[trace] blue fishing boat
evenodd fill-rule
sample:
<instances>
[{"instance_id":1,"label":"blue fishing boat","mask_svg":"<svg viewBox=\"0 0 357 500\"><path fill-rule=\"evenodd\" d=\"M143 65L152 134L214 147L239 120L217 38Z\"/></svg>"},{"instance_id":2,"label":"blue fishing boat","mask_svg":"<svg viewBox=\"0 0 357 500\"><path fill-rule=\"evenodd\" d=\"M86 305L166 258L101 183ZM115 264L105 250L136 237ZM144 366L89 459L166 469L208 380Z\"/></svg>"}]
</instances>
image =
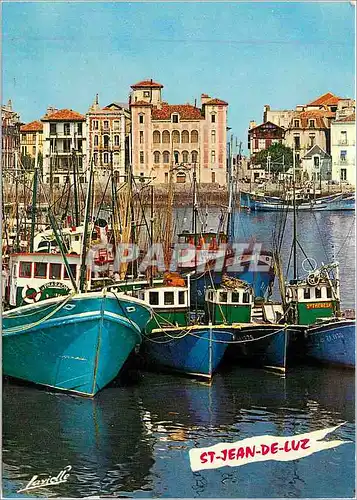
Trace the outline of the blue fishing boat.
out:
<instances>
[{"instance_id":1,"label":"blue fishing boat","mask_svg":"<svg viewBox=\"0 0 357 500\"><path fill-rule=\"evenodd\" d=\"M77 294L73 292L66 296L59 296L16 308L5 312L2 317L3 331L2 337L3 349L3 373L8 376L86 396L93 396L116 377L132 350L141 343L142 338L141 333L151 317L151 308L137 299L106 290L99 293L89 293Z\"/></svg>"},{"instance_id":2,"label":"blue fishing boat","mask_svg":"<svg viewBox=\"0 0 357 500\"><path fill-rule=\"evenodd\" d=\"M228 346L228 342L233 340L233 334L226 328L218 328L214 326L199 325L185 327L158 329L153 330L145 341L144 346L144 351L150 360L151 365L159 365L164 368L183 373L191 376L211 379L213 375L217 370L222 360Z\"/></svg>"},{"instance_id":3,"label":"blue fishing boat","mask_svg":"<svg viewBox=\"0 0 357 500\"><path fill-rule=\"evenodd\" d=\"M138 297L153 308L153 317L146 327L142 350L143 359L146 365L167 369L198 377L211 378L218 367L228 346L227 341L232 340L233 336L227 329L221 327L217 328L209 324L198 324L203 318L190 312L190 294L189 277L186 285L185 281L174 273L170 273L166 277L170 284L165 281L163 286L143 289L138 292Z\"/></svg>"},{"instance_id":4,"label":"blue fishing boat","mask_svg":"<svg viewBox=\"0 0 357 500\"><path fill-rule=\"evenodd\" d=\"M355 320L333 319L328 321L324 321L320 324L314 324L309 326L305 333L305 353L307 357L322 363L352 368L355 368L355 334L356 336Z\"/></svg>"},{"instance_id":5,"label":"blue fishing boat","mask_svg":"<svg viewBox=\"0 0 357 500\"><path fill-rule=\"evenodd\" d=\"M346 211L355 209L355 193L340 193L326 196L314 197L308 196L303 193L296 193L296 203L295 208L299 211ZM284 198L272 197L265 195L257 195L250 193L240 193L240 203L242 208L246 208L253 211L293 211L294 207L291 197L288 196Z\"/></svg>"}]
</instances>

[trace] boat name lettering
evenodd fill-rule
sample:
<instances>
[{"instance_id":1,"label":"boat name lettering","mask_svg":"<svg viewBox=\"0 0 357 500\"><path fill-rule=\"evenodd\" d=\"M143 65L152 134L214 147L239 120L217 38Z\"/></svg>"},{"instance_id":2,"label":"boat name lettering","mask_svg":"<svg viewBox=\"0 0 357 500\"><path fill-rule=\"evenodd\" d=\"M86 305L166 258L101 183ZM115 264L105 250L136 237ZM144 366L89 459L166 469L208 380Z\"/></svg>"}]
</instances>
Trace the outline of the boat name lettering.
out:
<instances>
[{"instance_id":1,"label":"boat name lettering","mask_svg":"<svg viewBox=\"0 0 357 500\"><path fill-rule=\"evenodd\" d=\"M40 289L38 290L44 290L48 288L57 288L62 289L69 292L70 290L68 286L60 282L53 281L46 283L38 288Z\"/></svg>"},{"instance_id":2,"label":"boat name lettering","mask_svg":"<svg viewBox=\"0 0 357 500\"><path fill-rule=\"evenodd\" d=\"M337 333L326 335L326 337L325 338L327 342L329 342L340 339L343 339L343 335L339 332L335 332Z\"/></svg>"},{"instance_id":3,"label":"boat name lettering","mask_svg":"<svg viewBox=\"0 0 357 500\"><path fill-rule=\"evenodd\" d=\"M326 308L330 308L332 307L332 303L330 302L322 302L318 303L307 303L306 305L307 309L313 309Z\"/></svg>"},{"instance_id":4,"label":"boat name lettering","mask_svg":"<svg viewBox=\"0 0 357 500\"><path fill-rule=\"evenodd\" d=\"M34 475L25 488L18 490L17 493L32 490L49 486L57 485L58 484L67 482L69 476L69 472L72 468L72 466L68 465L61 470L57 476L51 476L51 475L46 478L42 479L38 479L38 475Z\"/></svg>"}]
</instances>

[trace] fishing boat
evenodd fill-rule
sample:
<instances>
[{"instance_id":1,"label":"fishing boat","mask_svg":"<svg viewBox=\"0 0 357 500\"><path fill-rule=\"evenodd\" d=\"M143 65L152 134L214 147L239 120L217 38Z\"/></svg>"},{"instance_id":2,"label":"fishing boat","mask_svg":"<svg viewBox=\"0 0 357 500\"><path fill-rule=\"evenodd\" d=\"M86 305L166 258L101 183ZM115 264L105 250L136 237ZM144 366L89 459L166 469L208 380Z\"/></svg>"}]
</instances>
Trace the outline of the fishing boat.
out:
<instances>
[{"instance_id":1,"label":"fishing boat","mask_svg":"<svg viewBox=\"0 0 357 500\"><path fill-rule=\"evenodd\" d=\"M153 311L153 316L146 329L142 348L145 361L151 366L159 367L183 373L194 377L211 378L221 362L228 345L227 341L232 340L233 336L229 330L221 326L217 328L211 324L200 324L199 318L203 319L203 314L190 313L190 293L189 278L187 286L182 278L176 277L176 283L166 286L142 289L138 294L138 298L149 304Z\"/></svg>"},{"instance_id":2,"label":"fishing boat","mask_svg":"<svg viewBox=\"0 0 357 500\"><path fill-rule=\"evenodd\" d=\"M338 261L322 266L302 279L294 280L288 284L286 288L287 300L291 321L296 324L302 326L304 333L304 343L299 353L300 358L306 358L315 360L319 362L342 366L355 367L355 320L343 318L340 309L340 291L339 268Z\"/></svg>"},{"instance_id":3,"label":"fishing boat","mask_svg":"<svg viewBox=\"0 0 357 500\"><path fill-rule=\"evenodd\" d=\"M207 289L206 294L207 313L210 320L217 327L218 325L226 328L232 335L232 339L227 350L226 356L236 364L242 364L257 365L284 373L287 366L287 352L291 333L288 330L285 324L278 323L278 318L282 319L283 315L282 308L275 305L275 315L271 322L267 312L257 319L257 309L264 311L263 307L255 307L253 290L250 285L239 280L232 280L227 277L218 289ZM279 317L278 310L281 312Z\"/></svg>"},{"instance_id":4,"label":"fishing boat","mask_svg":"<svg viewBox=\"0 0 357 500\"><path fill-rule=\"evenodd\" d=\"M301 211L342 211L355 210L355 193L339 193L327 196L314 197L303 192L298 192L295 194L296 210ZM242 207L247 208L253 211L293 211L293 206L292 197L288 195L283 198L277 197L271 197L263 194L257 195L250 193L241 193L240 202Z\"/></svg>"},{"instance_id":5,"label":"fishing boat","mask_svg":"<svg viewBox=\"0 0 357 500\"><path fill-rule=\"evenodd\" d=\"M17 254L10 257L10 271L8 288L9 304L14 308L3 313L2 321L3 331L3 373L8 376L47 386L88 396L93 396L116 377L132 350L142 342L141 332L151 317L151 309L142 301L108 289L98 292L90 292L90 273L87 293L77 293L76 282L80 271L79 256L68 256L67 265L61 262L61 254Z\"/></svg>"}]
</instances>

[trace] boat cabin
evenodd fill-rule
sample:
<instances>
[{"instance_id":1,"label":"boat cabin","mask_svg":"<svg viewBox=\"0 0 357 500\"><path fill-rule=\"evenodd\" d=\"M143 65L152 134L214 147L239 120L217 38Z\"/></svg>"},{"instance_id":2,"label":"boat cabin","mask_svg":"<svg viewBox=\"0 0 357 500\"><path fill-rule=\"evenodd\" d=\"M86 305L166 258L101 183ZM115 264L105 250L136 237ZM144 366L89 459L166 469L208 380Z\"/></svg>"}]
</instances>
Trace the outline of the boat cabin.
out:
<instances>
[{"instance_id":1,"label":"boat cabin","mask_svg":"<svg viewBox=\"0 0 357 500\"><path fill-rule=\"evenodd\" d=\"M217 250L221 243L227 243L227 235L223 232L216 233L211 231L212 232L207 232L196 234L192 232L183 232L178 235L178 243L184 244L185 243L195 245L196 241L196 248L205 248L211 250Z\"/></svg>"},{"instance_id":2,"label":"boat cabin","mask_svg":"<svg viewBox=\"0 0 357 500\"><path fill-rule=\"evenodd\" d=\"M63 261L62 254L28 253L19 253L10 255L6 299L11 307L17 307L22 305L31 304L46 299L62 295L68 295L73 288L71 280ZM77 283L79 282L80 268L80 255L67 255L66 257L73 276ZM91 279L90 272L87 272L87 280L89 288Z\"/></svg>"},{"instance_id":3,"label":"boat cabin","mask_svg":"<svg viewBox=\"0 0 357 500\"><path fill-rule=\"evenodd\" d=\"M254 302L253 291L251 287L247 286L243 286L232 289L223 288L206 290L205 298L208 314L208 320L215 324L247 323L251 322L251 313Z\"/></svg>"},{"instance_id":4,"label":"boat cabin","mask_svg":"<svg viewBox=\"0 0 357 500\"><path fill-rule=\"evenodd\" d=\"M293 305L295 312L295 321L301 325L309 325L316 322L319 318L328 318L336 315L339 310L340 297L338 279L322 279L312 273L307 279L299 281L296 283L290 282L286 287L286 301L288 305Z\"/></svg>"},{"instance_id":5,"label":"boat cabin","mask_svg":"<svg viewBox=\"0 0 357 500\"><path fill-rule=\"evenodd\" d=\"M159 287L143 289L137 292L137 297L150 305L154 312L154 316L151 320L146 328L147 332L161 327L186 326L188 323L190 304L190 300L189 287L185 286L159 286Z\"/></svg>"}]
</instances>

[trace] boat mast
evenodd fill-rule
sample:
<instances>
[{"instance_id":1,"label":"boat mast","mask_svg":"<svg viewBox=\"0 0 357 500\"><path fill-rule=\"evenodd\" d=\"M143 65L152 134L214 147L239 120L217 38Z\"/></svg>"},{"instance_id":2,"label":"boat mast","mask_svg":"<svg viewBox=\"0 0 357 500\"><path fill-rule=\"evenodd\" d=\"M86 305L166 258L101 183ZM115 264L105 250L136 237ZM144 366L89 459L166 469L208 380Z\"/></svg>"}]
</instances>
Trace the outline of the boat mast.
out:
<instances>
[{"instance_id":1,"label":"boat mast","mask_svg":"<svg viewBox=\"0 0 357 500\"><path fill-rule=\"evenodd\" d=\"M296 160L295 153L295 146L293 149L293 274L294 272L293 277L295 283L297 279L297 232L296 201L295 185L296 179L296 168L295 164Z\"/></svg>"},{"instance_id":2,"label":"boat mast","mask_svg":"<svg viewBox=\"0 0 357 500\"><path fill-rule=\"evenodd\" d=\"M39 166L35 165L34 172L33 184L32 203L32 213L30 243L30 253L33 253L34 249L34 235L35 231L36 215L37 194L38 174L38 167Z\"/></svg>"},{"instance_id":3,"label":"boat mast","mask_svg":"<svg viewBox=\"0 0 357 500\"><path fill-rule=\"evenodd\" d=\"M229 163L228 179L229 197L228 201L227 220L227 237L229 243L233 235L232 220L233 195L233 178L232 174L233 164L233 135L231 135L229 146L229 160L228 165Z\"/></svg>"},{"instance_id":4,"label":"boat mast","mask_svg":"<svg viewBox=\"0 0 357 500\"><path fill-rule=\"evenodd\" d=\"M90 173L87 191L85 211L85 216L83 236L82 243L81 258L80 273L79 292L85 292L86 272L86 263L88 231L89 220L91 200L91 195L93 179L93 160L91 160Z\"/></svg>"},{"instance_id":5,"label":"boat mast","mask_svg":"<svg viewBox=\"0 0 357 500\"><path fill-rule=\"evenodd\" d=\"M78 196L77 174L77 170L76 153L74 148L72 151L72 161L73 173L74 193L74 198L75 220L75 224L77 228L80 224L79 217Z\"/></svg>"},{"instance_id":6,"label":"boat mast","mask_svg":"<svg viewBox=\"0 0 357 500\"><path fill-rule=\"evenodd\" d=\"M16 242L15 251L18 252L19 250L19 235L20 231L19 214L19 204L18 183L18 160L17 151L14 152L15 156L15 188L16 208Z\"/></svg>"}]
</instances>

